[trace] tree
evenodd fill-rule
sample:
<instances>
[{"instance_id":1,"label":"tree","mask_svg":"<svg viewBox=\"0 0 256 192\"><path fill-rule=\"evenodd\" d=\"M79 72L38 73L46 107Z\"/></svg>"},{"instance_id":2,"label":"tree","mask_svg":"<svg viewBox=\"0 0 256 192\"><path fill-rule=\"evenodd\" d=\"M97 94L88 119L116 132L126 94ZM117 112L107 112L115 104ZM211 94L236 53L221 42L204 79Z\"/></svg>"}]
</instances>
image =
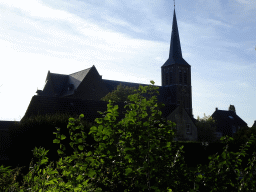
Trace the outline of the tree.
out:
<instances>
[{"instance_id":1,"label":"tree","mask_svg":"<svg viewBox=\"0 0 256 192\"><path fill-rule=\"evenodd\" d=\"M123 87L121 83L117 86L117 89L113 91L108 93L105 97L101 98L102 101L106 101L108 102L110 100L115 102L119 102L126 101L128 100L128 96L135 93L133 92L137 89L133 87L124 86Z\"/></svg>"},{"instance_id":2,"label":"tree","mask_svg":"<svg viewBox=\"0 0 256 192\"><path fill-rule=\"evenodd\" d=\"M255 136L256 132L256 127L249 128L247 127L243 127L241 128L234 134L233 139L234 139L233 142L235 143L242 144L246 142L247 140L248 142L248 140L253 133Z\"/></svg>"},{"instance_id":3,"label":"tree","mask_svg":"<svg viewBox=\"0 0 256 192\"><path fill-rule=\"evenodd\" d=\"M87 153L85 161L77 162L77 166L81 171L83 166L88 168L84 174L88 174L92 179L92 184L95 185L98 183L99 187L105 189L102 191L140 191L156 189L156 191L165 191L170 184L170 179L173 189L177 190L180 183L186 191L191 187L187 182L189 171L184 167L179 167L180 163L184 163L184 158L179 159L183 146L176 145L176 142L172 143L174 136L174 132L172 129L176 124L168 120L163 119L161 109L165 104L158 104L156 96L152 96L149 100L142 96L144 92L151 95L158 94L157 87L151 86L140 86L136 92L128 97L128 104L123 108L127 108L127 113L125 118L118 122L116 117L120 114L117 111L118 105L113 106L110 99L107 112L100 112L104 118L98 118L94 120L100 125L91 127L89 134L94 136L95 141L99 142L95 151ZM68 180L76 180L69 172ZM84 143L83 138L79 138L80 141L74 144ZM78 146L80 151L84 150L83 144ZM66 135L61 135L61 140L65 139ZM53 143L61 143L57 138ZM62 154L65 152L59 149L58 153ZM67 128L74 124L72 121ZM61 145L60 148L65 150L64 146ZM79 180L85 180L82 176ZM79 170L74 170L75 174ZM150 82L154 85L154 81ZM146 109L150 109L148 113ZM85 132L81 133L85 136Z\"/></svg>"},{"instance_id":4,"label":"tree","mask_svg":"<svg viewBox=\"0 0 256 192\"><path fill-rule=\"evenodd\" d=\"M198 121L196 123L198 135L198 141L203 142L213 142L217 141L218 138L217 137L215 134L216 130L216 123L214 119L211 118L213 117L207 116L206 116L204 112L204 117L200 119L198 115L197 119Z\"/></svg>"}]
</instances>

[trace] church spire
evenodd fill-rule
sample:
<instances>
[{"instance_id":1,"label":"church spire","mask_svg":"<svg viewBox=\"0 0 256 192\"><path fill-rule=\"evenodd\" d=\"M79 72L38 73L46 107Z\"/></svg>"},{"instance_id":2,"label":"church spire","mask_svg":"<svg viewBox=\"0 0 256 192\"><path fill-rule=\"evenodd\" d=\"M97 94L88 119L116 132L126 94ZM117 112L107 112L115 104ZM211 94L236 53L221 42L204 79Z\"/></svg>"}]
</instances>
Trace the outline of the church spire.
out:
<instances>
[{"instance_id":1,"label":"church spire","mask_svg":"<svg viewBox=\"0 0 256 192\"><path fill-rule=\"evenodd\" d=\"M172 30L171 37L170 48L169 57L167 61L166 61L162 67L170 65L175 64L190 65L183 59L182 54L180 41L178 28L176 16L175 9L175 0L174 2L174 12L173 17Z\"/></svg>"},{"instance_id":2,"label":"church spire","mask_svg":"<svg viewBox=\"0 0 256 192\"><path fill-rule=\"evenodd\" d=\"M177 22L175 10L174 8L173 24L172 27L171 41L170 45L170 49L169 58L177 59L182 58L182 55L181 48L179 35Z\"/></svg>"}]
</instances>

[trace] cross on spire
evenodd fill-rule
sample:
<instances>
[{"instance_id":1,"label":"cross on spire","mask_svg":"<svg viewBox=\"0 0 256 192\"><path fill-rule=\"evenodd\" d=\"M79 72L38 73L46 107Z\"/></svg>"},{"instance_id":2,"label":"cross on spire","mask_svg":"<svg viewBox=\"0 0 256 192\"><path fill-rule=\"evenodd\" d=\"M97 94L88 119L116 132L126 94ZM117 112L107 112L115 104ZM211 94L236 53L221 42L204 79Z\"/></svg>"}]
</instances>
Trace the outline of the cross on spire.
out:
<instances>
[{"instance_id":1,"label":"cross on spire","mask_svg":"<svg viewBox=\"0 0 256 192\"><path fill-rule=\"evenodd\" d=\"M175 0L174 1L174 9L175 7Z\"/></svg>"}]
</instances>

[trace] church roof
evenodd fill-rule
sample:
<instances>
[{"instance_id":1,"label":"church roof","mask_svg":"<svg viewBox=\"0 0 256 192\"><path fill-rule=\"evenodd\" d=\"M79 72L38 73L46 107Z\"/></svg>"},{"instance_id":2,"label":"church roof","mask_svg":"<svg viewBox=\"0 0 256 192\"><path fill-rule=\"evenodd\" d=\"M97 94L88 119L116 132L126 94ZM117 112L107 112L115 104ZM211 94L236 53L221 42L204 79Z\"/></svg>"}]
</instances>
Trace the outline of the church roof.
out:
<instances>
[{"instance_id":1,"label":"church roof","mask_svg":"<svg viewBox=\"0 0 256 192\"><path fill-rule=\"evenodd\" d=\"M68 75L68 78L66 84L63 88L63 93L62 91L61 96L65 96L74 94L74 91L78 88L80 84L86 76L92 67L90 68ZM68 87L69 85L73 85L73 88L71 89L67 89L67 85Z\"/></svg>"},{"instance_id":2,"label":"church roof","mask_svg":"<svg viewBox=\"0 0 256 192\"><path fill-rule=\"evenodd\" d=\"M102 79L105 84L110 92L114 91L120 83L121 84L124 86L132 87L137 88L139 87L139 85L145 86L149 86L151 84L146 84L136 83L128 82L120 81L112 80ZM154 85L157 87L161 87L162 86L158 86Z\"/></svg>"},{"instance_id":3,"label":"church roof","mask_svg":"<svg viewBox=\"0 0 256 192\"><path fill-rule=\"evenodd\" d=\"M68 75L67 75L52 73L49 72L48 75L49 73L48 77L48 81L50 81L53 87L54 93L54 94L59 95L61 94L63 86L65 85L68 79Z\"/></svg>"},{"instance_id":4,"label":"church roof","mask_svg":"<svg viewBox=\"0 0 256 192\"><path fill-rule=\"evenodd\" d=\"M62 74L52 73L49 70L48 72L44 89L43 93L41 90L41 95L50 96L54 94L54 95L59 96L65 96L74 94L74 92L79 86L88 73L94 66L91 67L84 70L67 75ZM46 87L48 82L49 83L50 83L53 89L53 94L49 93L49 87ZM68 88L71 84L72 85L72 89L68 89Z\"/></svg>"},{"instance_id":5,"label":"church roof","mask_svg":"<svg viewBox=\"0 0 256 192\"><path fill-rule=\"evenodd\" d=\"M173 22L172 29L171 39L170 48L169 57L167 61L166 61L162 67L169 65L175 64L188 65L190 65L183 59L182 54L180 40L179 35L177 21L176 17L175 8L174 10Z\"/></svg>"},{"instance_id":6,"label":"church roof","mask_svg":"<svg viewBox=\"0 0 256 192\"><path fill-rule=\"evenodd\" d=\"M3 130L9 130L9 127L15 124L15 123L19 123L19 121L0 121L0 131Z\"/></svg>"},{"instance_id":7,"label":"church roof","mask_svg":"<svg viewBox=\"0 0 256 192\"><path fill-rule=\"evenodd\" d=\"M218 121L220 125L221 124L238 125L242 127L243 126L247 126L247 123L240 118L234 111L218 110L216 110L212 115L211 117L217 121Z\"/></svg>"}]
</instances>

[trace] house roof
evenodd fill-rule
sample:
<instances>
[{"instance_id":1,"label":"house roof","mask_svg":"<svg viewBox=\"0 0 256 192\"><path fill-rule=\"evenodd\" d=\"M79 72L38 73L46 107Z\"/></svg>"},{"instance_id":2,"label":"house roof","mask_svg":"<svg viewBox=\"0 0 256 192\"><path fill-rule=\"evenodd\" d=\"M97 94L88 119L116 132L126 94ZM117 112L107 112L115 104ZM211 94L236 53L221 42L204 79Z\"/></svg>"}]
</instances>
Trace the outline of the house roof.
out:
<instances>
[{"instance_id":1,"label":"house roof","mask_svg":"<svg viewBox=\"0 0 256 192\"><path fill-rule=\"evenodd\" d=\"M169 65L176 64L187 65L191 66L183 59L182 54L181 47L179 35L177 22L175 10L174 8L173 22L172 29L171 39L170 48L169 57L167 61L166 61L162 67Z\"/></svg>"},{"instance_id":2,"label":"house roof","mask_svg":"<svg viewBox=\"0 0 256 192\"><path fill-rule=\"evenodd\" d=\"M242 126L240 127L244 126L247 126L247 123L240 118L234 111L218 110L216 110L212 115L211 117L222 124L224 124L222 123L233 125L231 124Z\"/></svg>"}]
</instances>

